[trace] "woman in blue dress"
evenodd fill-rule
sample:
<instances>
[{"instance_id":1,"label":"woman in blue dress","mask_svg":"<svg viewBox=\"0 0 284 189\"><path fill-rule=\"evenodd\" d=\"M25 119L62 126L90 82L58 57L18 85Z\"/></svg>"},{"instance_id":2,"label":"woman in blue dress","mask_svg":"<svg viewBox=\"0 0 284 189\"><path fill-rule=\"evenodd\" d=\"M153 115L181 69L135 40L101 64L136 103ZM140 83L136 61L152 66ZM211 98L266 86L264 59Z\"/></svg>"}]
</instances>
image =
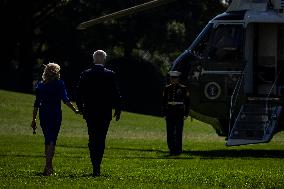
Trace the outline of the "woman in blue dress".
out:
<instances>
[{"instance_id":1,"label":"woman in blue dress","mask_svg":"<svg viewBox=\"0 0 284 189\"><path fill-rule=\"evenodd\" d=\"M53 172L52 160L54 155L57 137L60 129L62 119L61 104L61 100L70 108L77 114L79 112L73 105L70 101L67 95L66 89L64 83L60 78L60 65L53 63L48 63L45 68L42 77L43 80L38 83L36 87L36 98L34 104L32 126L35 131L36 125L36 116L39 109L39 113L40 125L42 129L45 140L45 149L46 163L45 168L43 174L47 176L51 175Z\"/></svg>"}]
</instances>

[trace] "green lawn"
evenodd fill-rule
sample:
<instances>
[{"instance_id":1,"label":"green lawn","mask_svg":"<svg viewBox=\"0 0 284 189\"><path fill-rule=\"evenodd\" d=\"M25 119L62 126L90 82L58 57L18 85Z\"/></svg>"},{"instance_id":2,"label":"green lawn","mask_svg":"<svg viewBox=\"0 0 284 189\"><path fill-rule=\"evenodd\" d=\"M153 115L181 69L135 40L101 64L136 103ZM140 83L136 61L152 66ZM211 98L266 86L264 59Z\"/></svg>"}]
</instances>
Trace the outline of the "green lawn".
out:
<instances>
[{"instance_id":1,"label":"green lawn","mask_svg":"<svg viewBox=\"0 0 284 189\"><path fill-rule=\"evenodd\" d=\"M224 138L217 136L211 126L195 120L186 120L184 135L184 153L176 157L168 157L166 142L165 123L162 118L123 112L121 120L117 122L112 122L107 140L107 145L102 166L102 176L98 178L92 178L90 175L92 171L88 155L86 126L81 116L76 115L63 104L63 122L58 141L54 163L57 175L46 177L40 175L44 165L44 158L43 154L44 144L43 138L40 128L36 135L32 135L30 124L32 113L34 96L0 90L0 188L284 188L284 132L276 134L270 143L237 147L226 148Z\"/></svg>"}]
</instances>

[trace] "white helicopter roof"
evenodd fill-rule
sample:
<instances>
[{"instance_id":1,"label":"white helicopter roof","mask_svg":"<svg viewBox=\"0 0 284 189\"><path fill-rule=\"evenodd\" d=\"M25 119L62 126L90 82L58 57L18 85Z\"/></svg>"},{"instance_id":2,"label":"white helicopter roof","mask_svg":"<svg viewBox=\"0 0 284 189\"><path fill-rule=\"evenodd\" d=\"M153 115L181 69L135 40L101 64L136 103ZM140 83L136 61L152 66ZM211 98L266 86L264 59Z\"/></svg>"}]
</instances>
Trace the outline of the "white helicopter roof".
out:
<instances>
[{"instance_id":1,"label":"white helicopter roof","mask_svg":"<svg viewBox=\"0 0 284 189\"><path fill-rule=\"evenodd\" d=\"M263 11L267 10L268 7L273 9L280 10L282 9L283 12L284 6L284 0L233 0L227 10L228 11L239 11L248 10Z\"/></svg>"},{"instance_id":2,"label":"white helicopter roof","mask_svg":"<svg viewBox=\"0 0 284 189\"><path fill-rule=\"evenodd\" d=\"M284 0L233 0L226 12L217 16L212 20L211 19L211 23L218 23L222 22L229 23L242 23L246 26L250 23L284 23Z\"/></svg>"},{"instance_id":3,"label":"white helicopter roof","mask_svg":"<svg viewBox=\"0 0 284 189\"><path fill-rule=\"evenodd\" d=\"M260 11L248 10L245 15L244 18L244 20L247 26L247 24L253 22L270 23L284 23L284 14L280 14L276 11L274 10L269 10L261 12Z\"/></svg>"}]
</instances>

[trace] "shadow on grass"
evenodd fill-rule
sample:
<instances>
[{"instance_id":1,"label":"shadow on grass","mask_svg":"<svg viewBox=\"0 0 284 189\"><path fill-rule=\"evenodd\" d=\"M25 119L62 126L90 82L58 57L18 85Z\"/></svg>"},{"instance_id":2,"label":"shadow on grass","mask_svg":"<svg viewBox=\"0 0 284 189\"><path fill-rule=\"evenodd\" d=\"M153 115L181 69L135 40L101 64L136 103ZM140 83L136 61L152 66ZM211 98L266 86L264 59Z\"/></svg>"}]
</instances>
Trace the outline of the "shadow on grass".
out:
<instances>
[{"instance_id":1,"label":"shadow on grass","mask_svg":"<svg viewBox=\"0 0 284 189\"><path fill-rule=\"evenodd\" d=\"M211 159L222 158L284 158L284 150L209 150L207 151L184 151L183 153L188 155L195 156L199 156L203 158Z\"/></svg>"},{"instance_id":2,"label":"shadow on grass","mask_svg":"<svg viewBox=\"0 0 284 189\"><path fill-rule=\"evenodd\" d=\"M83 178L100 179L105 179L110 177L112 176L106 173L102 173L100 176L94 177L93 178L93 174L90 172L78 172L80 173L74 172L56 172L53 174L49 176L44 175L43 172L37 172L39 171L35 172L34 171L34 176L48 178L48 177L52 177L57 178L55 177L61 178L74 179Z\"/></svg>"},{"instance_id":3,"label":"shadow on grass","mask_svg":"<svg viewBox=\"0 0 284 189\"><path fill-rule=\"evenodd\" d=\"M68 178L72 179L81 178L88 177L92 177L92 173L69 173L69 175L67 171L66 173L60 172L56 172L53 174L49 176L44 175L43 172L42 172L36 171L38 172L34 172L35 177L36 176L49 178L47 177L53 177Z\"/></svg>"},{"instance_id":4,"label":"shadow on grass","mask_svg":"<svg viewBox=\"0 0 284 189\"><path fill-rule=\"evenodd\" d=\"M43 155L39 155L23 154L0 154L0 157L12 157L27 158L45 158L45 156ZM61 157L70 158L74 159L72 158L77 158L81 159L83 157L81 156L69 156L62 154L56 154L56 156Z\"/></svg>"},{"instance_id":5,"label":"shadow on grass","mask_svg":"<svg viewBox=\"0 0 284 189\"><path fill-rule=\"evenodd\" d=\"M24 157L39 158L43 158L46 156L42 155L38 155L26 154L0 154L0 157Z\"/></svg>"},{"instance_id":6,"label":"shadow on grass","mask_svg":"<svg viewBox=\"0 0 284 189\"><path fill-rule=\"evenodd\" d=\"M128 159L192 159L198 157L205 159L231 158L284 158L284 150L254 150L250 149L244 150L236 150L238 149L230 150L231 149L225 150L216 150L200 151L196 150L192 151L183 151L182 155L176 156L171 156L168 151L156 149L148 149L126 148L122 148L114 147L116 148L111 147L110 150L120 150L131 153L123 153L123 158ZM44 155L26 154L0 154L0 157L7 157L40 158L44 158ZM68 156L60 154L61 157L71 159L77 158L81 159L83 156ZM134 152L138 152L139 154L135 153ZM155 154L153 157L153 152Z\"/></svg>"},{"instance_id":7,"label":"shadow on grass","mask_svg":"<svg viewBox=\"0 0 284 189\"><path fill-rule=\"evenodd\" d=\"M152 152L157 153L168 153L168 151L161 150L157 149L144 149L130 148L126 148L114 147L110 147L106 149L120 150L131 151L145 152L154 153Z\"/></svg>"},{"instance_id":8,"label":"shadow on grass","mask_svg":"<svg viewBox=\"0 0 284 189\"><path fill-rule=\"evenodd\" d=\"M89 148L85 145L81 145L83 146L74 145L62 144L58 144L55 146L65 148L83 148L81 149Z\"/></svg>"},{"instance_id":9,"label":"shadow on grass","mask_svg":"<svg viewBox=\"0 0 284 189\"><path fill-rule=\"evenodd\" d=\"M172 156L168 155L168 151L161 150L157 149L149 149L119 148L115 147L117 148L108 148L111 149L130 151L130 152L133 151L145 153L157 153L158 157L148 156L128 156L124 158L128 158L153 159L167 159L165 158L174 159L192 159L196 156L206 159L228 158L284 158L284 150L254 150L250 149L246 150L218 150L198 151L199 150L191 151L183 151L182 155L180 156Z\"/></svg>"},{"instance_id":10,"label":"shadow on grass","mask_svg":"<svg viewBox=\"0 0 284 189\"><path fill-rule=\"evenodd\" d=\"M128 155L124 153L123 158L126 159L162 159L191 159L193 158L188 156L188 157L177 155L169 155L169 152L164 150L154 149L146 149L128 148L111 147L107 149L113 150L121 150L131 152L141 152L141 156L136 155L138 154L132 155L131 153ZM149 154L154 154L152 153L156 153L156 156L150 155L146 155Z\"/></svg>"}]
</instances>

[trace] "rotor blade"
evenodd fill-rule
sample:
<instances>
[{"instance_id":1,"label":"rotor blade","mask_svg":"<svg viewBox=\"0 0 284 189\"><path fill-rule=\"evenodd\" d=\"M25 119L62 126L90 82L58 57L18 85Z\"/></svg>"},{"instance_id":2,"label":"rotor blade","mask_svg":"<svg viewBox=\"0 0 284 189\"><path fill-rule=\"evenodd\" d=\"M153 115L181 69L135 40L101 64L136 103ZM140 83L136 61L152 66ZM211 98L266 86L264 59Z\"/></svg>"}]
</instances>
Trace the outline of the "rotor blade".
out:
<instances>
[{"instance_id":1,"label":"rotor blade","mask_svg":"<svg viewBox=\"0 0 284 189\"><path fill-rule=\"evenodd\" d=\"M82 23L78 25L77 29L82 30L86 29L93 26L93 25L97 24L110 20L121 17L129 15L143 11L149 9L157 7L177 0L154 0L152 1L135 6L125 9L109 14L101 17L89 20L90 21L82 22Z\"/></svg>"}]
</instances>

